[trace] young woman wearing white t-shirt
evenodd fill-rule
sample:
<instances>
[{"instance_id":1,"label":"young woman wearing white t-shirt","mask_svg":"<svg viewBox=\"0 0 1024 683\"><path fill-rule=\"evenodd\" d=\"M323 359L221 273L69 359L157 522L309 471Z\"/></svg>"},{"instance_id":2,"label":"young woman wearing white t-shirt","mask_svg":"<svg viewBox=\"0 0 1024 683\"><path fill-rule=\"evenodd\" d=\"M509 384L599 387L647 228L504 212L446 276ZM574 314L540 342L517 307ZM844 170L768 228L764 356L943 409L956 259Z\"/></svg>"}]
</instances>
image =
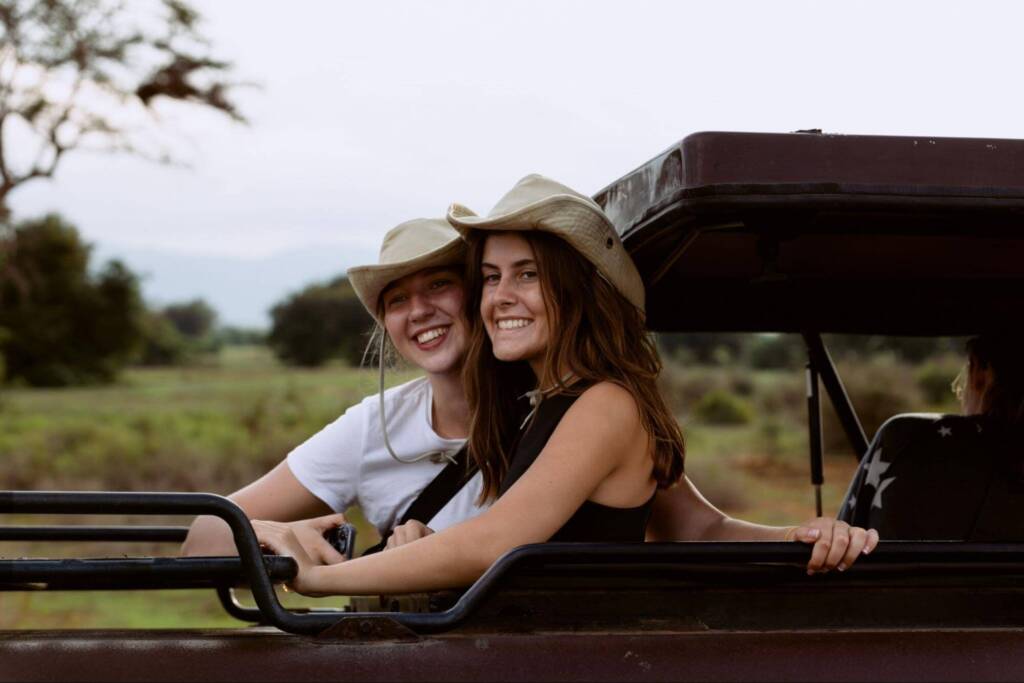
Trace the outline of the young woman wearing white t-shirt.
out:
<instances>
[{"instance_id":1,"label":"young woman wearing white t-shirt","mask_svg":"<svg viewBox=\"0 0 1024 683\"><path fill-rule=\"evenodd\" d=\"M307 553L318 563L329 564L343 559L321 536L322 529L345 521L337 514L356 504L383 536L390 531L401 515L464 442L469 429L469 412L460 377L468 332L464 311L463 272L465 245L445 219L416 219L397 226L384 239L378 264L349 269L349 277L358 296L380 325L398 354L425 372L425 376L366 398L291 452L279 465L259 479L229 496L250 518L286 522L321 517L324 523L299 525L294 528ZM479 512L480 475L475 476L430 520L412 521L395 529L389 548L472 517ZM215 517L200 517L193 523L181 552L186 555L224 555L237 553L227 524Z\"/></svg>"}]
</instances>

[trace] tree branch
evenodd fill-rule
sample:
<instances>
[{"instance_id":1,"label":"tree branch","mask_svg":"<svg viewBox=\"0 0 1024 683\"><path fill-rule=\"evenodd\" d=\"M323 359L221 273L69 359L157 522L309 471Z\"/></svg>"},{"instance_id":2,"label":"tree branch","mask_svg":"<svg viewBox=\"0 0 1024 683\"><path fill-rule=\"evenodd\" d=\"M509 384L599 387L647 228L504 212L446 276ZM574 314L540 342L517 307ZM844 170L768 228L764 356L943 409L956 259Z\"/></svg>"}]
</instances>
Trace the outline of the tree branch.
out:
<instances>
[{"instance_id":1,"label":"tree branch","mask_svg":"<svg viewBox=\"0 0 1024 683\"><path fill-rule=\"evenodd\" d=\"M109 114L108 104L116 108L137 104L154 114L153 102L162 97L212 108L241 123L247 121L229 95L231 89L240 85L224 78L233 69L231 63L208 54L209 43L199 32L200 16L187 0L153 0L164 8L162 28L134 28L131 16L138 4L112 0L0 0L0 215L7 213L6 199L12 189L32 179L52 177L67 151L93 148L97 142L104 151L125 152L165 164L173 160L161 140L149 141ZM24 144L3 135L5 125L10 130L12 115L22 119L38 134L39 150L27 171L12 164L12 144ZM72 85L60 95L50 86ZM108 100L97 105L94 94ZM142 63L157 65L149 70ZM159 127L159 120L147 124Z\"/></svg>"},{"instance_id":2,"label":"tree branch","mask_svg":"<svg viewBox=\"0 0 1024 683\"><path fill-rule=\"evenodd\" d=\"M3 187L7 187L10 183L10 171L7 167L7 155L4 146L3 132L4 124L7 123L7 113L0 111L0 180L3 180ZM2 205L3 201L0 201L0 205Z\"/></svg>"}]
</instances>

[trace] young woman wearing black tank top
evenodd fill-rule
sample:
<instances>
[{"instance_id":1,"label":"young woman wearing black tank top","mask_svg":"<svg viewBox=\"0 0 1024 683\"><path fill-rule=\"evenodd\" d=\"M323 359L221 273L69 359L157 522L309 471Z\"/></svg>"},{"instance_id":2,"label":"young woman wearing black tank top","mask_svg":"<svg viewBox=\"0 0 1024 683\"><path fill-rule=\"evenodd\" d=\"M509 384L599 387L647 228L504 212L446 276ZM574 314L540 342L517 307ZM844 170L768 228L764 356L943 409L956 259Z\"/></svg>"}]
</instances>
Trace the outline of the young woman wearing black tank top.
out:
<instances>
[{"instance_id":1,"label":"young woman wearing black tank top","mask_svg":"<svg viewBox=\"0 0 1024 683\"><path fill-rule=\"evenodd\" d=\"M527 176L484 218L455 205L447 218L469 241L467 295L472 328L464 373L471 412L470 451L483 472L483 497L497 497L491 512L525 519L522 541L642 541L658 488L657 498L671 501L671 521L684 518L683 532L670 540L797 540L814 545L808 573L846 568L878 542L877 533L823 517L798 527L769 527L727 517L704 499L683 475L683 438L655 383L662 364L644 324L644 286L610 221L591 199L542 176ZM507 418L520 415L524 388L534 403L533 413L521 422Z\"/></svg>"},{"instance_id":2,"label":"young woman wearing black tank top","mask_svg":"<svg viewBox=\"0 0 1024 683\"><path fill-rule=\"evenodd\" d=\"M300 569L292 587L309 595L416 592L468 585L505 552L522 544L549 541L642 541L656 491L682 481L694 495L683 500L686 513L707 521L705 538L771 538L813 542L820 566L843 567L878 542L875 534L824 518L804 527L764 527L726 518L703 499L683 477L684 439L655 385L661 362L643 323L644 288L640 277L609 220L592 200L541 176L527 176L484 218L454 204L447 218L468 240L467 312L472 328L463 374L471 415L469 449L483 476L482 499L495 501L481 516L394 549L331 566L314 566L288 534L257 527L260 540L278 553L294 555Z\"/></svg>"}]
</instances>

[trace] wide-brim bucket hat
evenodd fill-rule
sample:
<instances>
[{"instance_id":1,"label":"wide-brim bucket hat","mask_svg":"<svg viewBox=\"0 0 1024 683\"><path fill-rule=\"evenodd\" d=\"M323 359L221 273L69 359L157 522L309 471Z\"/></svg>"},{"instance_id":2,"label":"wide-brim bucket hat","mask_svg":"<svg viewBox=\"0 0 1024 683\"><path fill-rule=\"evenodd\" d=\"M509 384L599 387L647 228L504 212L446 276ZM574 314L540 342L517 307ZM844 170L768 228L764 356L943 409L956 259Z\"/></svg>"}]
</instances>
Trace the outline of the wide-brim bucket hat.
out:
<instances>
[{"instance_id":1,"label":"wide-brim bucket hat","mask_svg":"<svg viewBox=\"0 0 1024 683\"><path fill-rule=\"evenodd\" d=\"M383 240L377 264L355 266L347 270L348 278L361 302L374 318L379 321L378 308L380 293L391 283L401 278L427 268L462 265L465 261L466 249L465 242L457 231L443 218L419 218L402 223L388 232Z\"/></svg>"},{"instance_id":2,"label":"wide-brim bucket hat","mask_svg":"<svg viewBox=\"0 0 1024 683\"><path fill-rule=\"evenodd\" d=\"M645 291L641 277L614 227L599 205L590 198L552 179L536 174L531 174L521 179L495 206L487 216L480 216L461 204L455 203L450 206L447 215L448 221L464 235L473 230L502 231L520 231L537 230L551 233L561 237L596 267L598 273L642 313L645 308Z\"/></svg>"}]
</instances>

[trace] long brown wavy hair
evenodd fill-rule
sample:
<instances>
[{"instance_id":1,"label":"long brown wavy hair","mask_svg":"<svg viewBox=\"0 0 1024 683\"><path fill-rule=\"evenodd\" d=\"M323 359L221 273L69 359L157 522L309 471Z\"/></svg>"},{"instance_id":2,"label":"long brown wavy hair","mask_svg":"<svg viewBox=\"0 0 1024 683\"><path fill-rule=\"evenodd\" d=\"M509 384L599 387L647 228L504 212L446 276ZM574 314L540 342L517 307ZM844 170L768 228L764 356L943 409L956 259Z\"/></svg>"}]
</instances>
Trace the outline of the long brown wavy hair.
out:
<instances>
[{"instance_id":1,"label":"long brown wavy hair","mask_svg":"<svg viewBox=\"0 0 1024 683\"><path fill-rule=\"evenodd\" d=\"M677 483L683 476L685 447L682 432L655 384L662 367L653 339L646 330L641 312L621 295L582 255L560 238L549 233L531 230L518 233L531 245L535 257L550 330L542 377L536 377L526 361L506 362L496 359L480 313L483 284L481 267L485 242L491 232L473 231L468 238L469 246L466 281L467 309L471 330L463 377L471 414L469 453L479 467L483 478L482 502L496 498L501 483L509 468L510 449L524 415L522 394L538 386L547 394L573 390L565 385L559 370L583 381L585 386L602 381L614 382L629 391L637 403L641 420L652 446L653 476L661 489Z\"/></svg>"}]
</instances>

